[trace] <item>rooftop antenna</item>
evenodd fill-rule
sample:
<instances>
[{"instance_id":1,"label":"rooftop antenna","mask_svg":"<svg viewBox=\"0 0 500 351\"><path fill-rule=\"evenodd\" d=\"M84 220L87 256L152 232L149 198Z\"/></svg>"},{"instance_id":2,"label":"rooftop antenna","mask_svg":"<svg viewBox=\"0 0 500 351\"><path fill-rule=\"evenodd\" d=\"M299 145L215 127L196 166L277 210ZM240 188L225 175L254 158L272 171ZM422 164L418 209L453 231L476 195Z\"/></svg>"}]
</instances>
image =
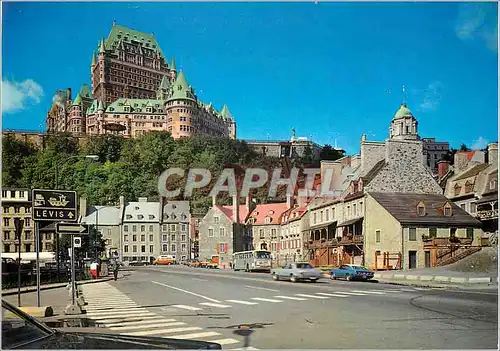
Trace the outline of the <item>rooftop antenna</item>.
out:
<instances>
[{"instance_id":1,"label":"rooftop antenna","mask_svg":"<svg viewBox=\"0 0 500 351\"><path fill-rule=\"evenodd\" d=\"M404 84L402 87L403 99L402 104L405 105L407 104L406 97L406 89Z\"/></svg>"}]
</instances>

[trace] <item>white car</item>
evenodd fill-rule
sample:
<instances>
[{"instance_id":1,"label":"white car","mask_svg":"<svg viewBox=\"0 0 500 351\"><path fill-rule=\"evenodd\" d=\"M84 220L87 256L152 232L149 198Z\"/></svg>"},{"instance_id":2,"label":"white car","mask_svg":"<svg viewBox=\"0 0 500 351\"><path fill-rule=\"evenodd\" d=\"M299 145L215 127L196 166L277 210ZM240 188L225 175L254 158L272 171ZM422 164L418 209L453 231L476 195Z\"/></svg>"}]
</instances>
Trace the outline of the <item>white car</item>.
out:
<instances>
[{"instance_id":1,"label":"white car","mask_svg":"<svg viewBox=\"0 0 500 351\"><path fill-rule=\"evenodd\" d=\"M315 282L322 277L322 272L314 267L313 265L308 262L295 262L286 264L283 268L277 269L273 269L271 273L274 280L278 280L282 279L289 280L294 283L301 280L307 280Z\"/></svg>"}]
</instances>

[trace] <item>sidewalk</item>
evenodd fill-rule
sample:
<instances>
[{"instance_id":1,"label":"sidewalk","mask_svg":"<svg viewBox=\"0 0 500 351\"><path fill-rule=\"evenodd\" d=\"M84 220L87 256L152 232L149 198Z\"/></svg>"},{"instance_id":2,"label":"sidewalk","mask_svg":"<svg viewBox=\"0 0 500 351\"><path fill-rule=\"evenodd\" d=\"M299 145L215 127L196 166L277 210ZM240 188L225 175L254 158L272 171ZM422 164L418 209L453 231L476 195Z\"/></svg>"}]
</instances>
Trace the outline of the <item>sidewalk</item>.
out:
<instances>
[{"instance_id":1,"label":"sidewalk","mask_svg":"<svg viewBox=\"0 0 500 351\"><path fill-rule=\"evenodd\" d=\"M63 288L67 286L70 282L64 282L62 283L57 283L41 285L40 290L48 290L52 289ZM77 281L76 284L79 285L95 283L108 281L113 279L112 275L107 277L91 280L87 280ZM17 295L18 291L17 287L12 289L6 289L1 291L2 297L12 295ZM37 286L31 286L27 287L21 287L21 294L33 292L37 291Z\"/></svg>"}]
</instances>

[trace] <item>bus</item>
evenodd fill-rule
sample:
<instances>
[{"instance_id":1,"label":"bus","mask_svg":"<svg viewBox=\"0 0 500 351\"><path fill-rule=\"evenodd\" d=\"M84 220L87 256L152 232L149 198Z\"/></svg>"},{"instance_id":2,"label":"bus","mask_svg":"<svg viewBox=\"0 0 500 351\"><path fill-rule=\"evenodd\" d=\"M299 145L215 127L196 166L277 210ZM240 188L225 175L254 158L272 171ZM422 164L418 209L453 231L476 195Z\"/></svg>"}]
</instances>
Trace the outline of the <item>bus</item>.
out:
<instances>
[{"instance_id":1,"label":"bus","mask_svg":"<svg viewBox=\"0 0 500 351\"><path fill-rule=\"evenodd\" d=\"M237 271L241 270L250 271L264 271L271 272L271 262L272 260L270 251L260 250L253 250L251 251L245 251L237 252L233 254L233 270Z\"/></svg>"}]
</instances>

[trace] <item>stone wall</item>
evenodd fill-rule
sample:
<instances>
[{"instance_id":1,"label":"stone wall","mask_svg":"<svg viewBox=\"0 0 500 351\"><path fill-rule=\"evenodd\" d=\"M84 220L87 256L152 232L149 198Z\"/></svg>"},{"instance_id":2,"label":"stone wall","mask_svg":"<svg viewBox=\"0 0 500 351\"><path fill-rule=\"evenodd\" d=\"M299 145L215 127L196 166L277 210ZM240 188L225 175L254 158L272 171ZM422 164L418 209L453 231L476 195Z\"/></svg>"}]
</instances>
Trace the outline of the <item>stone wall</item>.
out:
<instances>
[{"instance_id":1,"label":"stone wall","mask_svg":"<svg viewBox=\"0 0 500 351\"><path fill-rule=\"evenodd\" d=\"M360 153L361 157L362 173L363 175L367 173L376 163L385 158L385 142L362 141L360 148L361 152Z\"/></svg>"},{"instance_id":2,"label":"stone wall","mask_svg":"<svg viewBox=\"0 0 500 351\"><path fill-rule=\"evenodd\" d=\"M396 192L409 193L432 194L442 194L443 192L439 185L422 162L423 144L419 141L404 141L388 140L386 143L386 164L377 174L365 188L365 192Z\"/></svg>"},{"instance_id":3,"label":"stone wall","mask_svg":"<svg viewBox=\"0 0 500 351\"><path fill-rule=\"evenodd\" d=\"M233 250L233 223L216 207L212 207L207 213L200 223L199 228L199 259L202 260L208 259L209 261L213 255L217 255L217 245L220 243L228 243L228 252L225 254L221 254L224 261L227 261L232 254ZM224 236L220 237L220 228L225 228ZM213 229L213 236L209 236L209 229ZM214 220L215 216L219 218L218 223Z\"/></svg>"}]
</instances>

